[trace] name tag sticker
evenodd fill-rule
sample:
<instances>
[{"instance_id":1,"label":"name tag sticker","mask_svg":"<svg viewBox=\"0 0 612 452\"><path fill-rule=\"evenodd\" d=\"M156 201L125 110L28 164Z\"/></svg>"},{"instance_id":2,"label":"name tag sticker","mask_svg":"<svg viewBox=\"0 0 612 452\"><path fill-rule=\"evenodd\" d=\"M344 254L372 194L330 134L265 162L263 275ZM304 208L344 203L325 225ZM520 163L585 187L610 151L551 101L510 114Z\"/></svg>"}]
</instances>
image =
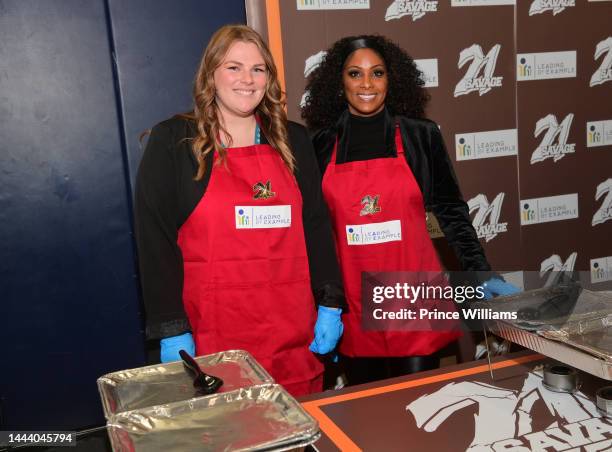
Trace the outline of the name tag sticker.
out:
<instances>
[{"instance_id":1,"label":"name tag sticker","mask_svg":"<svg viewBox=\"0 0 612 452\"><path fill-rule=\"evenodd\" d=\"M348 245L368 245L402 240L401 231L401 220L393 220L385 222L364 224L360 225L346 225L346 233Z\"/></svg>"},{"instance_id":2,"label":"name tag sticker","mask_svg":"<svg viewBox=\"0 0 612 452\"><path fill-rule=\"evenodd\" d=\"M235 206L235 219L236 229L255 229L278 228L286 228L291 226L291 205L274 205L272 206Z\"/></svg>"}]
</instances>

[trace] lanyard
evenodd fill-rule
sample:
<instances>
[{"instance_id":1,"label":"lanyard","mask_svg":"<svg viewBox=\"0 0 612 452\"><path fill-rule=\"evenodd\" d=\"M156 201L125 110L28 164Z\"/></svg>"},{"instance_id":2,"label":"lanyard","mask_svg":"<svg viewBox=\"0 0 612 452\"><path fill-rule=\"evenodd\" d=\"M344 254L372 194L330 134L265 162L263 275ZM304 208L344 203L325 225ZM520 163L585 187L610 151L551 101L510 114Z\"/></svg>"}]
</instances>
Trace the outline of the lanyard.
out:
<instances>
[{"instance_id":1,"label":"lanyard","mask_svg":"<svg viewBox=\"0 0 612 452\"><path fill-rule=\"evenodd\" d=\"M255 134L254 141L255 145L257 145L261 144L261 132L260 128L259 123L256 123Z\"/></svg>"},{"instance_id":2,"label":"lanyard","mask_svg":"<svg viewBox=\"0 0 612 452\"><path fill-rule=\"evenodd\" d=\"M254 136L254 144L257 145L261 144L261 130L259 124L260 123L256 123L255 131ZM222 142L221 141L221 146L225 149L228 147Z\"/></svg>"}]
</instances>

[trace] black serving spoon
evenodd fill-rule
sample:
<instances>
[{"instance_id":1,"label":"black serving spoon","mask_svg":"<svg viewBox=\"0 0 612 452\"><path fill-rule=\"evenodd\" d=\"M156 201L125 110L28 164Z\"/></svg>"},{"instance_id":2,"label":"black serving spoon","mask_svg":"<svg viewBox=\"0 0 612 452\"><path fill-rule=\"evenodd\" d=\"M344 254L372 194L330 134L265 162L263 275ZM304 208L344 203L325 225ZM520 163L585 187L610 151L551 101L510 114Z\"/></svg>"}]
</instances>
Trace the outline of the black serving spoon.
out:
<instances>
[{"instance_id":1,"label":"black serving spoon","mask_svg":"<svg viewBox=\"0 0 612 452\"><path fill-rule=\"evenodd\" d=\"M221 378L204 373L193 357L188 354L185 350L179 350L179 354L183 361L183 364L194 379L194 387L198 388L198 392L205 395L213 394L223 385L223 381Z\"/></svg>"},{"instance_id":2,"label":"black serving spoon","mask_svg":"<svg viewBox=\"0 0 612 452\"><path fill-rule=\"evenodd\" d=\"M561 284L550 289L547 294L547 299L537 307L526 307L518 310L517 315L520 320L535 321L539 320L543 321L559 319L563 322L572 314L582 290L582 288L579 283L572 281L566 284Z\"/></svg>"}]
</instances>

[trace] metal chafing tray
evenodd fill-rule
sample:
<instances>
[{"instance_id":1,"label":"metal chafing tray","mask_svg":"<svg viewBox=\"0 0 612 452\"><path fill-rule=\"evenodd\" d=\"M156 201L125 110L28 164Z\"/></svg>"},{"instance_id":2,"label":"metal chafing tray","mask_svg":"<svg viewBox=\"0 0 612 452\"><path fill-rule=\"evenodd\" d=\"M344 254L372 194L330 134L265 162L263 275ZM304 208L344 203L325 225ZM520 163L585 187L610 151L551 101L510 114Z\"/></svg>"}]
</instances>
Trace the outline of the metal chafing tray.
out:
<instances>
[{"instance_id":1,"label":"metal chafing tray","mask_svg":"<svg viewBox=\"0 0 612 452\"><path fill-rule=\"evenodd\" d=\"M612 380L612 362L603 359L571 346L566 343L548 339L535 333L516 327L506 321L494 321L489 323L492 332L497 335L512 342L571 366L603 379L608 380Z\"/></svg>"},{"instance_id":2,"label":"metal chafing tray","mask_svg":"<svg viewBox=\"0 0 612 452\"><path fill-rule=\"evenodd\" d=\"M551 330L538 332L538 334L546 338L566 343L571 346L584 351L605 361L612 363L612 308L607 311L595 313L589 318L576 321L570 322L564 327L557 330Z\"/></svg>"},{"instance_id":3,"label":"metal chafing tray","mask_svg":"<svg viewBox=\"0 0 612 452\"><path fill-rule=\"evenodd\" d=\"M199 395L193 385L193 379L185 370L182 361L168 363L114 372L100 377L97 381L106 420L116 413L175 402L193 398ZM274 382L272 378L247 351L232 350L194 358L204 372L220 377L225 382L218 392L222 393L245 387Z\"/></svg>"},{"instance_id":4,"label":"metal chafing tray","mask_svg":"<svg viewBox=\"0 0 612 452\"><path fill-rule=\"evenodd\" d=\"M149 452L174 450L257 451L269 450L282 451L305 446L316 441L320 436L318 423L278 384L264 384L199 398L118 413L112 416L106 424L114 451Z\"/></svg>"},{"instance_id":5,"label":"metal chafing tray","mask_svg":"<svg viewBox=\"0 0 612 452\"><path fill-rule=\"evenodd\" d=\"M488 306L495 310L510 312L515 309L518 314L517 320L500 320L488 322L492 332L510 341L606 380L612 380L612 292L594 292L582 289L575 291L575 287L568 286L534 290L488 302ZM564 290L569 301L564 301L565 306L551 315L538 318L525 318L526 308L536 312L547 301L546 296L559 297ZM534 304L534 300L540 300L542 304Z\"/></svg>"}]
</instances>

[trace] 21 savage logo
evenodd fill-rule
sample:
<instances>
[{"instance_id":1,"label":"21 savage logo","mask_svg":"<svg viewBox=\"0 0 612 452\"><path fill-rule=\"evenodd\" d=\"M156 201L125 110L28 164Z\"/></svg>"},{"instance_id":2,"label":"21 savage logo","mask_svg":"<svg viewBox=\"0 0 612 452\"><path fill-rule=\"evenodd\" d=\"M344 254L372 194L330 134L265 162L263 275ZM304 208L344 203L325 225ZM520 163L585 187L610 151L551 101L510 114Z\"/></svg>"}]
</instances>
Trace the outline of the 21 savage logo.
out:
<instances>
[{"instance_id":1,"label":"21 savage logo","mask_svg":"<svg viewBox=\"0 0 612 452\"><path fill-rule=\"evenodd\" d=\"M600 207L595 213L592 219L592 226L600 224L612 219L612 178L609 178L597 186L595 198L597 200L604 198Z\"/></svg>"},{"instance_id":2,"label":"21 savage logo","mask_svg":"<svg viewBox=\"0 0 612 452\"><path fill-rule=\"evenodd\" d=\"M304 77L307 78L321 63L325 59L327 52L323 50L317 53L310 56L305 60L304 73ZM302 96L300 103L300 107L302 108L306 105L307 99L309 95L309 91L305 91Z\"/></svg>"},{"instance_id":3,"label":"21 savage logo","mask_svg":"<svg viewBox=\"0 0 612 452\"><path fill-rule=\"evenodd\" d=\"M555 115L550 114L538 120L535 127L534 136L537 137L546 131L539 145L532 154L530 162L532 164L552 158L555 163L567 154L575 153L575 144L569 144L567 143L574 114L570 112L559 125Z\"/></svg>"},{"instance_id":4,"label":"21 savage logo","mask_svg":"<svg viewBox=\"0 0 612 452\"><path fill-rule=\"evenodd\" d=\"M594 59L598 60L601 56L605 55L600 65L591 78L589 87L596 86L612 80L612 37L608 37L597 44L595 52Z\"/></svg>"},{"instance_id":5,"label":"21 savage logo","mask_svg":"<svg viewBox=\"0 0 612 452\"><path fill-rule=\"evenodd\" d=\"M520 391L496 386L480 382L465 381L449 383L434 393L425 395L407 405L406 410L412 413L418 427L428 432L434 432L455 413L475 405L478 411L474 416L474 437L466 450L472 452L514 451L518 452L537 451L599 451L610 450L612 443L612 422L602 417L597 410L595 404L580 391L573 394L548 391L542 388L542 371L540 366L528 374ZM542 406L544 411L538 413L538 420L546 416L546 430L534 431L536 409Z\"/></svg>"},{"instance_id":6,"label":"21 savage logo","mask_svg":"<svg viewBox=\"0 0 612 452\"><path fill-rule=\"evenodd\" d=\"M505 193L500 192L490 204L485 194L479 194L467 202L470 214L476 211L472 224L477 232L478 238L484 238L487 243L494 238L500 233L507 232L507 222L500 223L499 220ZM488 216L488 224L486 221Z\"/></svg>"},{"instance_id":7,"label":"21 savage logo","mask_svg":"<svg viewBox=\"0 0 612 452\"><path fill-rule=\"evenodd\" d=\"M547 11L553 11L553 16L559 14L567 8L571 7L575 7L575 0L534 0L530 7L529 12L529 16L543 13Z\"/></svg>"},{"instance_id":8,"label":"21 savage logo","mask_svg":"<svg viewBox=\"0 0 612 452\"><path fill-rule=\"evenodd\" d=\"M553 285L558 278L560 273L573 273L577 257L577 252L572 252L568 257L564 263L560 256L556 254L551 255L550 257L543 260L540 265L540 271L539 273L541 279L548 274L548 277L543 287L549 287Z\"/></svg>"},{"instance_id":9,"label":"21 savage logo","mask_svg":"<svg viewBox=\"0 0 612 452\"><path fill-rule=\"evenodd\" d=\"M454 97L468 94L475 91L481 96L489 92L493 88L502 87L503 76L494 76L495 69L501 48L501 44L495 44L485 56L482 46L473 43L473 45L461 51L459 56L458 67L459 69L469 62L471 62L465 74L455 87L454 93Z\"/></svg>"},{"instance_id":10,"label":"21 savage logo","mask_svg":"<svg viewBox=\"0 0 612 452\"><path fill-rule=\"evenodd\" d=\"M385 16L385 21L396 19L399 19L405 16L412 16L412 20L413 22L425 16L426 13L437 12L438 8L438 1L412 0L394 0L387 9Z\"/></svg>"}]
</instances>

